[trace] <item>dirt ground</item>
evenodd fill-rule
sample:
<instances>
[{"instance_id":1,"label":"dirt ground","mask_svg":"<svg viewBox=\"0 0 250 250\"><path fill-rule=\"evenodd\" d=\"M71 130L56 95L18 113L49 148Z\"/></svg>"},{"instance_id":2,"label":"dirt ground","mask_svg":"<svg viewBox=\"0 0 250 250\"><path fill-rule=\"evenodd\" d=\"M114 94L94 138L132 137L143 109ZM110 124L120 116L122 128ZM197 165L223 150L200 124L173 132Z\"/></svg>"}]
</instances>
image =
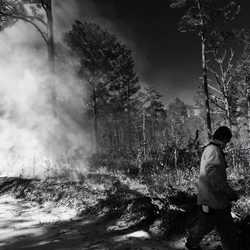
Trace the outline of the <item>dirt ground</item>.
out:
<instances>
[{"instance_id":1,"label":"dirt ground","mask_svg":"<svg viewBox=\"0 0 250 250\"><path fill-rule=\"evenodd\" d=\"M16 199L8 195L0 196L0 249L5 250L14 250L18 249L33 250L107 250L119 249L128 250L164 250L168 249L171 250L184 249L185 238L181 238L168 242L163 239L156 239L143 230L125 230L111 231L113 223L112 219L107 220L96 217L88 216L77 217L74 210L64 207L55 207L53 203L48 203L41 205L34 203Z\"/></svg>"}]
</instances>

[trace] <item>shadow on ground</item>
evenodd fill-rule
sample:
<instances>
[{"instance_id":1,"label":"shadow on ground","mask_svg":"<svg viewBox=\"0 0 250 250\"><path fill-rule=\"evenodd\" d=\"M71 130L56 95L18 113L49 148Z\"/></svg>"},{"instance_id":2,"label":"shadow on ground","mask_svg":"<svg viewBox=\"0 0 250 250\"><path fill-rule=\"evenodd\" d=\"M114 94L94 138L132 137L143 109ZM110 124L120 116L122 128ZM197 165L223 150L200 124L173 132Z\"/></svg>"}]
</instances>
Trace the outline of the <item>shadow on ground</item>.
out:
<instances>
[{"instance_id":1,"label":"shadow on ground","mask_svg":"<svg viewBox=\"0 0 250 250\"><path fill-rule=\"evenodd\" d=\"M23 249L28 250L34 249L39 250L54 250L70 249L74 250L83 249L144 249L142 250L151 249L181 249L184 243L180 240L171 248L164 237L158 238L151 229L153 225L159 230L158 224L153 224L163 216L157 205L152 202L152 198L147 197L136 191L129 189L129 187L118 182L115 182L112 190L110 190L106 198L99 201L96 205L86 209L81 214L76 217L72 216L72 220L62 221L56 221L50 208L45 208L38 204L12 198L4 200L0 200L0 211L2 211L2 217L0 214L0 249L9 250ZM47 217L51 216L51 223L39 222L38 216Z\"/></svg>"},{"instance_id":2,"label":"shadow on ground","mask_svg":"<svg viewBox=\"0 0 250 250\"><path fill-rule=\"evenodd\" d=\"M9 239L5 246L1 246L6 250L24 249L29 250L33 249L40 250L45 250L54 249L58 250L67 249L105 249L137 249L137 247L144 246L150 247L150 245L156 246L156 241L152 240L133 239L128 237L123 237L123 235L134 231L128 230L122 230L119 232L108 232L108 227L110 224L110 220L106 221L102 219L96 221L92 218L82 217L75 221L60 223L48 226L43 226L43 234L36 236L27 235L22 238L17 237ZM156 249L166 249L167 245L162 242L162 247ZM157 245L159 245L158 241Z\"/></svg>"},{"instance_id":3,"label":"shadow on ground","mask_svg":"<svg viewBox=\"0 0 250 250\"><path fill-rule=\"evenodd\" d=\"M186 227L193 222L196 212L195 201L195 197L191 196L187 196L185 192L178 192L166 200L159 200L146 196L141 193L131 189L117 181L113 184L113 188L109 190L105 199L100 199L97 204L84 210L80 215L76 216L69 210L62 210L54 209L53 205L45 207L43 205L13 198L6 196L6 199L0 198L0 250L15 250L19 249L30 250L128 250L165 250L184 249L184 236ZM163 209L159 209L158 203L162 203ZM177 236L171 240L171 234ZM208 244L205 249L212 249Z\"/></svg>"}]
</instances>

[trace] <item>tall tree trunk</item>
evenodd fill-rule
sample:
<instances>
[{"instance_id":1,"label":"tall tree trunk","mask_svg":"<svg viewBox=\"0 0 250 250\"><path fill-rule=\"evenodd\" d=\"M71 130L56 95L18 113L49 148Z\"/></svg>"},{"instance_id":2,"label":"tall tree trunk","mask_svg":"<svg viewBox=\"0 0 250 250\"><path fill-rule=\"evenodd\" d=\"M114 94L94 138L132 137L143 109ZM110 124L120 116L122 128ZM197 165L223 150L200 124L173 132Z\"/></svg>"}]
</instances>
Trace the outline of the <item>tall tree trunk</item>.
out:
<instances>
[{"instance_id":1,"label":"tall tree trunk","mask_svg":"<svg viewBox=\"0 0 250 250\"><path fill-rule=\"evenodd\" d=\"M247 113L248 112L247 116L248 122L248 136L250 140L250 78L248 79L247 80L247 97L246 95L247 101L247 111L248 109Z\"/></svg>"},{"instance_id":2,"label":"tall tree trunk","mask_svg":"<svg viewBox=\"0 0 250 250\"><path fill-rule=\"evenodd\" d=\"M97 152L99 151L98 138L98 118L97 115L98 117L97 101L96 88L94 85L93 90L93 94L92 92L93 98L93 106L94 122L94 139L95 151Z\"/></svg>"},{"instance_id":3,"label":"tall tree trunk","mask_svg":"<svg viewBox=\"0 0 250 250\"><path fill-rule=\"evenodd\" d=\"M55 51L54 38L53 21L53 4L52 0L47 0L47 9L46 13L47 17L47 23L48 41L48 56L51 73L54 74L55 72Z\"/></svg>"},{"instance_id":4,"label":"tall tree trunk","mask_svg":"<svg viewBox=\"0 0 250 250\"><path fill-rule=\"evenodd\" d=\"M206 40L204 34L201 35L202 51L202 69L203 81L203 85L205 97L206 118L206 121L208 138L211 138L212 133L211 118L210 113L209 96L208 88L207 71L206 54Z\"/></svg>"},{"instance_id":5,"label":"tall tree trunk","mask_svg":"<svg viewBox=\"0 0 250 250\"><path fill-rule=\"evenodd\" d=\"M145 110L143 110L142 128L143 142L143 155L145 161L146 158L146 117Z\"/></svg>"},{"instance_id":6,"label":"tall tree trunk","mask_svg":"<svg viewBox=\"0 0 250 250\"><path fill-rule=\"evenodd\" d=\"M231 114L230 109L230 105L228 99L229 98L225 98L224 102L225 102L226 119L227 126L231 129L232 127Z\"/></svg>"},{"instance_id":7,"label":"tall tree trunk","mask_svg":"<svg viewBox=\"0 0 250 250\"><path fill-rule=\"evenodd\" d=\"M247 75L245 79L246 87L246 94L245 98L246 96L247 108L247 123L248 127L247 128L248 132L248 136L249 140L248 141L250 140L250 75L248 75L248 77Z\"/></svg>"},{"instance_id":8,"label":"tall tree trunk","mask_svg":"<svg viewBox=\"0 0 250 250\"><path fill-rule=\"evenodd\" d=\"M50 83L51 91L51 97L52 111L55 117L56 115L57 117L57 96L55 86L55 75L56 71L55 66L55 46L54 42L53 17L53 0L46 0L46 5L47 25L47 29L48 39L47 44L48 56L48 60L49 68L51 75Z\"/></svg>"},{"instance_id":9,"label":"tall tree trunk","mask_svg":"<svg viewBox=\"0 0 250 250\"><path fill-rule=\"evenodd\" d=\"M128 135L127 134L128 138L127 136L128 144L128 152L131 152L132 150L131 131L132 133L131 119L131 115L130 98L130 84L128 80L127 87L127 127L128 125L127 129Z\"/></svg>"},{"instance_id":10,"label":"tall tree trunk","mask_svg":"<svg viewBox=\"0 0 250 250\"><path fill-rule=\"evenodd\" d=\"M201 39L201 44L202 64L202 69L203 81L203 85L205 97L206 118L206 121L208 138L211 138L212 134L211 118L210 113L209 97L208 86L208 78L207 73L208 75L206 56L206 39L204 29L204 22L202 10L201 1L199 0L197 0L197 6L199 11L200 19L200 24L202 28L200 35Z\"/></svg>"},{"instance_id":11,"label":"tall tree trunk","mask_svg":"<svg viewBox=\"0 0 250 250\"><path fill-rule=\"evenodd\" d=\"M175 171L177 169L178 165L178 156L177 149L175 146L174 153L174 165Z\"/></svg>"}]
</instances>

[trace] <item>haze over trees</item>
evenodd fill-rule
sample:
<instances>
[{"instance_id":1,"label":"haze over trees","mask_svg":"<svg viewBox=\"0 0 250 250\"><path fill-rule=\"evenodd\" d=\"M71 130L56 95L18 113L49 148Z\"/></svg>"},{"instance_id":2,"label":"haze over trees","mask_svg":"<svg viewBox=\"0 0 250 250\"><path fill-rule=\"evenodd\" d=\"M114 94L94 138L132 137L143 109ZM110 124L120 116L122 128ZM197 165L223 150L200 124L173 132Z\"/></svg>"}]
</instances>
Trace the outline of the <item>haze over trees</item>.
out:
<instances>
[{"instance_id":1,"label":"haze over trees","mask_svg":"<svg viewBox=\"0 0 250 250\"><path fill-rule=\"evenodd\" d=\"M137 74L132 51L113 34L96 23L75 21L71 29L64 36L64 42L67 47L58 47L58 53L65 53L70 56L77 59L79 63L75 67L76 74L81 79L83 85L87 82L87 90L89 94L87 117L92 122L93 142L96 146L96 152L111 152L111 155L120 154L134 158L139 156L146 160L156 154L160 154L164 148L169 146L179 149L186 148L196 135L196 130L200 132L200 139L205 137L203 119L207 123L207 135L211 135L213 127L224 121L230 127L236 127L240 119L239 110L244 109L247 98L240 97L244 91L244 84L237 85L237 78L248 61L239 58L247 58L247 44L245 39L244 51L242 55L232 47L232 40L238 40L240 35L227 26L239 15L240 7L236 1L223 2L213 1L193 1L177 0L171 2L171 8L184 8L184 13L179 24L179 30L183 32L192 32L200 37L201 49L203 90L199 94L199 106L194 107L185 104L178 98L167 106L162 100L160 94L154 89L141 84ZM54 72L55 64L55 47L53 35L53 21L51 1L34 0L21 1L1 0L1 7L2 29L9 27L19 20L26 22L34 27L39 33L47 46L50 64ZM206 118L202 117L202 110L206 111ZM148 84L153 87L153 82Z\"/></svg>"},{"instance_id":2,"label":"haze over trees","mask_svg":"<svg viewBox=\"0 0 250 250\"><path fill-rule=\"evenodd\" d=\"M98 220L101 214L101 230L105 238L110 233L113 241L113 233L134 229L141 229L156 235L160 232L166 237L177 231L183 236L190 219L194 220L194 211L196 207L196 184L199 173L200 156L204 146L217 126L228 125L233 130L233 142L226 151L232 183L238 187L241 192L241 199L233 206L233 212L239 215L240 223L250 216L249 197L250 170L249 166L250 124L250 38L249 31L241 29L233 30L233 22L240 14L240 6L236 1L204 0L171 0L172 12L176 8L180 8L184 14L180 17L179 30L183 32L192 32L198 39L197 49L201 55L201 67L197 69L197 83L201 82L194 99L194 104L187 104L180 98L174 97L170 100L164 100L165 93L159 93L154 82L144 82L138 70L135 54L126 41L110 30L103 24L92 21L75 20L63 35L61 41L54 41L53 26L53 0L0 0L0 32L6 31L21 21L38 31L38 37L45 43L37 50L48 53L48 62L39 64L39 70L49 75L45 78L40 74L30 74L34 68L33 61L29 60L27 77L21 82L17 81L21 86L11 89L0 84L0 95L3 87L7 88L13 99L18 99L18 90L22 89L25 97L33 99L30 106L22 103L26 111L19 115L17 104L11 106L11 112L5 115L7 105L3 105L9 96L0 100L0 127L10 120L14 128L24 128L29 132L40 131L35 136L35 142L47 136L51 139L42 146L51 149L52 144L59 148L63 144L66 149L54 162L47 159L42 165L45 181L25 179L22 171L17 178L0 180L0 193L11 192L17 197L38 202L40 205L49 201L53 204L61 204L74 209L81 215L94 216L95 224L87 223L86 229L99 227ZM54 80L56 93L61 99L47 106L49 92L46 88ZM40 159L32 158L32 164L20 160L20 168L29 167L32 171L32 178L37 177L34 166ZM12 162L18 162L15 157L15 145L7 148ZM39 122L33 122L29 109L34 113ZM84 224L78 219L73 226L80 222L80 238ZM63 114L51 113L51 106L56 106L55 110ZM108 218L104 230L102 218ZM249 219L244 228L249 233ZM36 88L37 80L45 83ZM39 104L40 98L46 103L43 107ZM25 143L33 145L30 141L23 139ZM29 86L32 91L25 95ZM96 235L89 235L94 238L96 248ZM41 69L48 66L49 72ZM26 129L25 122L31 120ZM54 131L62 126L64 130ZM7 166L13 169L14 163ZM21 64L16 64L24 71ZM71 136L75 145L71 144Z\"/></svg>"},{"instance_id":3,"label":"haze over trees","mask_svg":"<svg viewBox=\"0 0 250 250\"><path fill-rule=\"evenodd\" d=\"M72 28L64 36L64 40L61 44L57 43L58 62L68 56L78 62L72 66L76 75L86 88L88 96L86 116L92 125L93 142L96 148L96 153L111 155L115 158L123 157L137 161L163 158L165 148L174 153L171 157L175 159L175 166L178 160L178 151L188 150L193 147L192 141L204 143L205 131L210 136L214 128L220 124L226 124L236 132L240 126L240 132L249 134L245 128L246 122L250 127L249 116L250 106L247 79L248 81L248 66L249 42L247 32L237 32L231 28L231 23L240 13L240 5L235 1L228 1L172 0L170 7L175 8L181 8L184 12L179 24L179 31L193 33L199 37L201 53L202 83L202 91L197 90L197 101L196 106L188 105L178 98L170 103L163 103L161 96L154 88L154 83L142 84L136 71L136 62L133 56L133 51L115 35L96 23L76 21L72 24ZM37 30L47 47L50 67L54 73L55 67L55 46L53 32L52 0L28 0L22 1L2 0L0 13L2 30L14 25L19 20L27 23ZM206 123L207 130L203 129Z\"/></svg>"},{"instance_id":4,"label":"haze over trees","mask_svg":"<svg viewBox=\"0 0 250 250\"><path fill-rule=\"evenodd\" d=\"M65 36L65 40L75 56L79 58L80 64L78 71L80 77L87 80L90 88L90 101L91 111L94 122L94 126L95 142L97 146L100 142L99 138L104 136L101 130L105 130L105 124L114 129L114 133L110 135L110 139L109 144L115 143L114 147L120 151L121 146L120 137L124 138L122 143L125 147L130 145L132 138L130 133L131 125L131 117L133 110L133 97L139 89L138 80L134 68L134 61L130 50L125 45L118 41L115 36L102 29L99 25L92 23L83 23L76 21L71 30ZM125 126L129 133L125 135L121 128ZM120 123L123 118L123 125Z\"/></svg>"},{"instance_id":5,"label":"haze over trees","mask_svg":"<svg viewBox=\"0 0 250 250\"><path fill-rule=\"evenodd\" d=\"M52 0L21 0L23 1L15 0L0 0L0 14L1 22L0 26L2 30L10 25L12 25L16 22L20 20L25 22L30 25L37 30L47 47L48 53L48 57L51 71L54 73L55 69L55 51L54 42L53 21L53 17Z\"/></svg>"}]
</instances>

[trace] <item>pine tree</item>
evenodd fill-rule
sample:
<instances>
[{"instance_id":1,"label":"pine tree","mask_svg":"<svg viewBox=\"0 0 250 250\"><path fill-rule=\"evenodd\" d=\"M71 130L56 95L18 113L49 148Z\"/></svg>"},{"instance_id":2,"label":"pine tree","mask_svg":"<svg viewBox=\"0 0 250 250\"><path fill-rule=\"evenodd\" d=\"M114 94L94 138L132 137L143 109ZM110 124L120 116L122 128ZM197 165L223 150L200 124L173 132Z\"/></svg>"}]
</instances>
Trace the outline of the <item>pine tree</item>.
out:
<instances>
[{"instance_id":1,"label":"pine tree","mask_svg":"<svg viewBox=\"0 0 250 250\"><path fill-rule=\"evenodd\" d=\"M139 89L138 78L135 72L134 66L134 61L131 50L128 49L127 46L119 41L116 36L110 33L97 24L93 23L76 21L73 25L71 30L65 34L65 41L73 53L79 60L79 75L88 82L91 89L92 108L94 119L94 128L96 144L98 146L99 136L99 127L98 123L101 117L107 119L111 119L115 127L114 136L117 136L118 145L125 144L129 147L131 136L131 115L133 107L133 97ZM123 130L121 136L120 125L120 120L122 120ZM121 141L121 137L127 142Z\"/></svg>"},{"instance_id":2,"label":"pine tree","mask_svg":"<svg viewBox=\"0 0 250 250\"><path fill-rule=\"evenodd\" d=\"M210 137L212 133L209 98L208 85L207 55L207 50L212 47L212 48L216 48L220 46L223 42L225 38L228 34L227 32L222 32L221 29L222 24L226 22L232 21L239 12L240 8L236 1L211 0L172 0L171 7L174 8L185 8L185 14L183 15L179 24L179 30L183 32L192 32L200 37L201 47L202 68L203 82L203 86L205 99L206 117L206 121L208 133L208 137Z\"/></svg>"},{"instance_id":3,"label":"pine tree","mask_svg":"<svg viewBox=\"0 0 250 250\"><path fill-rule=\"evenodd\" d=\"M159 151L160 144L164 144L166 138L164 138L164 133L166 126L165 122L166 116L166 109L161 99L162 97L154 88L146 87L141 89L137 96L136 101L136 107L137 113L135 117L137 117L136 123L136 127L139 128L139 143L143 150L144 159L149 157L149 151Z\"/></svg>"}]
</instances>

